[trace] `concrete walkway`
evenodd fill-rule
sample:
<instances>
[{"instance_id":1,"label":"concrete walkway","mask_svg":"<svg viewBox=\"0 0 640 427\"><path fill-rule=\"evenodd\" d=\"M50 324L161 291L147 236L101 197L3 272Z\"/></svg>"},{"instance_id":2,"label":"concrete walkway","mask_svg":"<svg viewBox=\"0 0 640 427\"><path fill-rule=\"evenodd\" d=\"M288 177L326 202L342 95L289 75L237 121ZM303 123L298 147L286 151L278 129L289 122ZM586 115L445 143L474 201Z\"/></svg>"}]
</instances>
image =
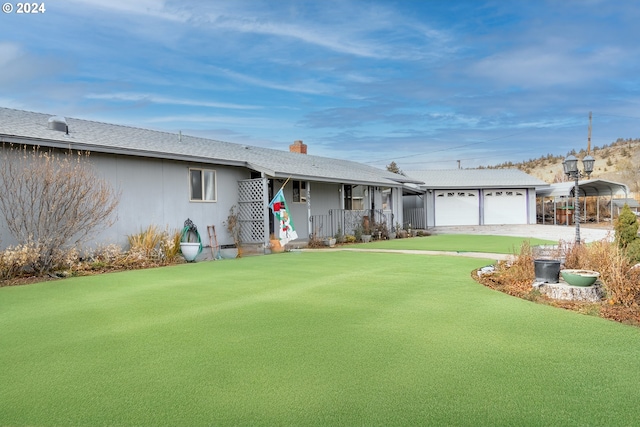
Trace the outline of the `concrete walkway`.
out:
<instances>
[{"instance_id":1,"label":"concrete walkway","mask_svg":"<svg viewBox=\"0 0 640 427\"><path fill-rule=\"evenodd\" d=\"M495 235L538 238L547 240L573 242L575 238L575 228L561 225L537 225L501 225L467 226L435 227L428 230L431 234L462 234ZM319 249L312 249L312 251L340 251L363 252L396 253L427 255L435 255L458 256L499 260L506 260L513 259L514 254L504 254L473 252L436 251L420 250L404 250L356 248L342 247ZM580 232L582 242L590 242L604 239L613 240L614 233L612 227L593 227L581 225Z\"/></svg>"},{"instance_id":2,"label":"concrete walkway","mask_svg":"<svg viewBox=\"0 0 640 427\"><path fill-rule=\"evenodd\" d=\"M382 249L352 248L340 247L328 250L336 250L356 252L367 252L390 253L415 254L420 255L433 255L456 256L500 260L507 260L513 258L513 255L507 254L472 252L437 251L423 250L404 250ZM325 250L324 248L319 250Z\"/></svg>"},{"instance_id":3,"label":"concrete walkway","mask_svg":"<svg viewBox=\"0 0 640 427\"><path fill-rule=\"evenodd\" d=\"M562 225L546 225L537 224L533 225L495 225L435 227L428 230L431 234L472 234L512 236L537 238L556 241L562 240L568 242L573 242L575 239L575 227ZM612 226L600 227L581 224L580 228L581 242L590 242L604 239L613 240L614 232Z\"/></svg>"}]
</instances>

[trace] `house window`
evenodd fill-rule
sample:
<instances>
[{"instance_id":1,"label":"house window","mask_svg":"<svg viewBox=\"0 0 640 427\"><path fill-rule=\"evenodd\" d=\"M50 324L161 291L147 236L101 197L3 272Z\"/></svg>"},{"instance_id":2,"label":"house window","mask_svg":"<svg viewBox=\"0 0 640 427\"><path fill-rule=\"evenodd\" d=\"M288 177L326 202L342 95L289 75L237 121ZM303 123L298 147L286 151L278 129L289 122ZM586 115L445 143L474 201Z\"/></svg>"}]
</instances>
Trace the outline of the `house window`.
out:
<instances>
[{"instance_id":1,"label":"house window","mask_svg":"<svg viewBox=\"0 0 640 427\"><path fill-rule=\"evenodd\" d=\"M189 169L190 183L190 201L216 201L216 173L214 170L200 169Z\"/></svg>"},{"instance_id":2,"label":"house window","mask_svg":"<svg viewBox=\"0 0 640 427\"><path fill-rule=\"evenodd\" d=\"M357 185L344 185L344 210L360 210L364 209L364 187Z\"/></svg>"},{"instance_id":3,"label":"house window","mask_svg":"<svg viewBox=\"0 0 640 427\"><path fill-rule=\"evenodd\" d=\"M389 187L383 187L381 191L382 197L382 206L383 210L392 210L392 189Z\"/></svg>"},{"instance_id":4,"label":"house window","mask_svg":"<svg viewBox=\"0 0 640 427\"><path fill-rule=\"evenodd\" d=\"M307 200L306 195L306 182L304 181L298 181L294 180L293 183L293 202L304 203L306 203Z\"/></svg>"}]
</instances>

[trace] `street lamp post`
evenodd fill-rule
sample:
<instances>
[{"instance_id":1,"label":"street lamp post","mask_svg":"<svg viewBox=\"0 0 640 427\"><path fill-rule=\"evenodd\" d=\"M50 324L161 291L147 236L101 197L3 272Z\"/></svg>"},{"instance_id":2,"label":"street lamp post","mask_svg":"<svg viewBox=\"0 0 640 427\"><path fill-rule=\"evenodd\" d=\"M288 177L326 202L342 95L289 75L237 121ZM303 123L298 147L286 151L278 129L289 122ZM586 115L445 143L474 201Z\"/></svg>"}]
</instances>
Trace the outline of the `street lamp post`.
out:
<instances>
[{"instance_id":1,"label":"street lamp post","mask_svg":"<svg viewBox=\"0 0 640 427\"><path fill-rule=\"evenodd\" d=\"M586 176L589 178L593 170L595 159L589 155L585 156L582 161L583 163L584 171L580 171L578 168L578 160L574 155L569 155L563 162L564 173L570 178L574 179L575 183L574 188L574 219L576 232L575 243L580 245L580 217L579 194L579 178Z\"/></svg>"}]
</instances>

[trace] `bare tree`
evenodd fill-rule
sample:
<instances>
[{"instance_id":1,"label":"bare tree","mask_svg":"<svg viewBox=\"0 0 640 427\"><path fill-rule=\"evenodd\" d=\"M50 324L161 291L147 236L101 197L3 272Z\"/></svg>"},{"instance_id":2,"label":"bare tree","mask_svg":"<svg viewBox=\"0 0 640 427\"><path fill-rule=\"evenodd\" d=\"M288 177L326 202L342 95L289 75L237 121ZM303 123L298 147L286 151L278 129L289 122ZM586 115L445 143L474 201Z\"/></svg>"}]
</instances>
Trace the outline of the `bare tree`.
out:
<instances>
[{"instance_id":1,"label":"bare tree","mask_svg":"<svg viewBox=\"0 0 640 427\"><path fill-rule=\"evenodd\" d=\"M49 272L55 265L56 257L86 241L90 235L113 224L112 216L118 204L119 196L111 187L107 181L98 177L89 162L89 152L69 151L61 154L53 151L44 151L38 147L18 146L3 144L0 172L0 211L4 217L9 231L20 245L34 245L38 250L40 257L37 265L32 267L40 273Z\"/></svg>"}]
</instances>

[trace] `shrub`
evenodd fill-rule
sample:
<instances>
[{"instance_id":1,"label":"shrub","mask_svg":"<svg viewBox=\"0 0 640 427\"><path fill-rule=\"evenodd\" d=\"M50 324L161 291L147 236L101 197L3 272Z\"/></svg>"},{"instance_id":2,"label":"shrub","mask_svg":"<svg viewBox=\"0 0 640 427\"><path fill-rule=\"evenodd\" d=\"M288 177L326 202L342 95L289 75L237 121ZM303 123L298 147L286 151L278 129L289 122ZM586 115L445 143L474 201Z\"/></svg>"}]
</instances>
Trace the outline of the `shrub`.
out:
<instances>
[{"instance_id":1,"label":"shrub","mask_svg":"<svg viewBox=\"0 0 640 427\"><path fill-rule=\"evenodd\" d=\"M615 239L620 248L626 248L630 243L638 238L638 229L639 225L635 214L631 210L627 204L625 204L614 224L615 232Z\"/></svg>"},{"instance_id":2,"label":"shrub","mask_svg":"<svg viewBox=\"0 0 640 427\"><path fill-rule=\"evenodd\" d=\"M315 234L311 235L307 246L310 248L321 248L325 246L322 238Z\"/></svg>"},{"instance_id":3,"label":"shrub","mask_svg":"<svg viewBox=\"0 0 640 427\"><path fill-rule=\"evenodd\" d=\"M344 238L344 242L347 243L355 243L357 241L355 236L353 235L345 235Z\"/></svg>"},{"instance_id":4,"label":"shrub","mask_svg":"<svg viewBox=\"0 0 640 427\"><path fill-rule=\"evenodd\" d=\"M112 222L112 215L118 205L118 196L106 181L97 176L90 165L87 152L75 152L71 151L61 154L54 151L43 151L38 147L16 146L3 144L3 153L0 159L0 184L3 189L0 193L0 211L4 217L8 229L23 250L26 246L39 252L37 260L30 260L30 266L24 266L33 269L40 274L50 272L63 257L61 253L78 246L97 230L110 226Z\"/></svg>"},{"instance_id":5,"label":"shrub","mask_svg":"<svg viewBox=\"0 0 640 427\"><path fill-rule=\"evenodd\" d=\"M165 263L172 263L179 259L180 249L181 233L179 230L175 230L172 235L167 229L164 234L161 242L160 243L160 249L164 259Z\"/></svg>"},{"instance_id":6,"label":"shrub","mask_svg":"<svg viewBox=\"0 0 640 427\"><path fill-rule=\"evenodd\" d=\"M143 230L139 233L126 236L129 244L129 253L139 253L148 258L156 257L155 254L163 238L162 234L155 225L151 225L145 230Z\"/></svg>"},{"instance_id":7,"label":"shrub","mask_svg":"<svg viewBox=\"0 0 640 427\"><path fill-rule=\"evenodd\" d=\"M390 238L389 237L389 232L386 223L381 222L377 222L372 225L371 229L371 233L374 239L378 239L382 240Z\"/></svg>"},{"instance_id":8,"label":"shrub","mask_svg":"<svg viewBox=\"0 0 640 427\"><path fill-rule=\"evenodd\" d=\"M40 253L38 248L32 242L26 244L10 247L0 253L0 279L4 280L11 279L27 274L31 274L36 271L36 267L39 261Z\"/></svg>"},{"instance_id":9,"label":"shrub","mask_svg":"<svg viewBox=\"0 0 640 427\"><path fill-rule=\"evenodd\" d=\"M144 267L150 265L162 265L172 263L177 260L180 249L181 232L177 231L161 230L155 225L151 225L139 233L127 236L128 242L130 247L125 257L118 260L121 265L126 268L131 268L138 264Z\"/></svg>"},{"instance_id":10,"label":"shrub","mask_svg":"<svg viewBox=\"0 0 640 427\"><path fill-rule=\"evenodd\" d=\"M616 244L601 239L588 245L567 245L565 249L565 267L571 269L586 269L600 272L600 279L607 293L610 304L619 304L626 307L637 304L640 297L640 268L633 268L624 250Z\"/></svg>"},{"instance_id":11,"label":"shrub","mask_svg":"<svg viewBox=\"0 0 640 427\"><path fill-rule=\"evenodd\" d=\"M120 246L115 244L111 244L109 245L100 247L83 260L85 261L77 267L81 270L108 270L121 268L125 263L125 259L126 255Z\"/></svg>"},{"instance_id":12,"label":"shrub","mask_svg":"<svg viewBox=\"0 0 640 427\"><path fill-rule=\"evenodd\" d=\"M482 275L480 281L484 284L490 287L515 296L526 297L532 293L532 284L535 278L534 263L534 257L532 249L528 242L524 241L519 250L519 254L512 260L508 261L501 261L497 263L494 273Z\"/></svg>"},{"instance_id":13,"label":"shrub","mask_svg":"<svg viewBox=\"0 0 640 427\"><path fill-rule=\"evenodd\" d=\"M627 245L626 250L626 254L629 260L633 263L640 263L640 239L636 239Z\"/></svg>"}]
</instances>

